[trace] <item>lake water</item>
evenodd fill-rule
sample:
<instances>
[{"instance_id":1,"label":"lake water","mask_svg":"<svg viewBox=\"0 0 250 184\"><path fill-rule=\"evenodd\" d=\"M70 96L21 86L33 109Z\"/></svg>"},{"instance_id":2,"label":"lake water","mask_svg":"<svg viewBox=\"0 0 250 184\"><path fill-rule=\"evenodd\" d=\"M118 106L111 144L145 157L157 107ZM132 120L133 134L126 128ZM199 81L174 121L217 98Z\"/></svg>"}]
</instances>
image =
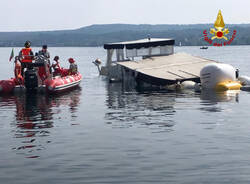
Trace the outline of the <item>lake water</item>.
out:
<instances>
[{"instance_id":1,"label":"lake water","mask_svg":"<svg viewBox=\"0 0 250 184\"><path fill-rule=\"evenodd\" d=\"M69 93L58 96L35 95L9 96L0 97L0 183L30 184L59 183L63 184L76 183L172 183L250 183L250 92L213 94L197 93L193 91L171 92L150 92L140 93L134 90L125 91L121 84L108 84L104 77L99 76L96 68L91 62L97 57L105 61L105 51L101 48L50 48L51 56L60 55L62 66L69 67L65 60L69 57L74 57L77 61L80 71L83 75L83 80L80 88ZM197 47L178 47L174 49L178 52L184 52L231 64L239 69L242 75L250 75L250 46L230 46L221 48L211 47L207 50L202 50ZM0 48L1 70L0 79L8 79L13 72L13 63L7 62L12 48ZM16 54L19 48L14 48ZM35 52L40 48L34 48Z\"/></svg>"}]
</instances>

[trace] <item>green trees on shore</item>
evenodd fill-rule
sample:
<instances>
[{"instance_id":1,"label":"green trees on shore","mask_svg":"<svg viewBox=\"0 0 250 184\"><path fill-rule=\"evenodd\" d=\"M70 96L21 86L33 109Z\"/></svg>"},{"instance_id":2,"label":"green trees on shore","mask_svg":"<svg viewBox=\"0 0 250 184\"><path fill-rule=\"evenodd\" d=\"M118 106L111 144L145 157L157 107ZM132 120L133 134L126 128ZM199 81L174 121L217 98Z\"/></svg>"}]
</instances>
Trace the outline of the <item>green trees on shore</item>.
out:
<instances>
[{"instance_id":1,"label":"green trees on shore","mask_svg":"<svg viewBox=\"0 0 250 184\"><path fill-rule=\"evenodd\" d=\"M40 46L44 44L48 44L50 46L101 46L105 43L124 41L140 39L145 38L149 35L152 37L161 38L174 38L176 41L176 45L179 45L179 42L181 42L183 46L198 46L207 44L203 39L203 31L208 30L214 26L211 24L202 24L180 25L142 25L120 24L107 24L105 25L95 25L89 26L74 30L54 31L32 32L0 32L0 46L3 47L23 46L23 43L27 40L31 40L34 47L35 46ZM226 26L229 30L231 35L235 29L237 33L235 40L232 43L232 45L250 45L250 24L239 24L235 25L231 24Z\"/></svg>"}]
</instances>

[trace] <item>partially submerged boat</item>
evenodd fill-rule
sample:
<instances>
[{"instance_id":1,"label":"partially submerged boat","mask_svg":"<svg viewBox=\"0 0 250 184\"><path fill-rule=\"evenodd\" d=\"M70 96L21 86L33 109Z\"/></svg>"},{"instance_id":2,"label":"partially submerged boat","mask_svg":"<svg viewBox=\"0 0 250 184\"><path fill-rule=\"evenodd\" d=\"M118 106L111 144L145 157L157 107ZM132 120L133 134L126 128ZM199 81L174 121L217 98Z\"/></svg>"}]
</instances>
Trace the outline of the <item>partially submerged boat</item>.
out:
<instances>
[{"instance_id":1,"label":"partially submerged boat","mask_svg":"<svg viewBox=\"0 0 250 184\"><path fill-rule=\"evenodd\" d=\"M188 83L188 86L197 84L202 87L206 88L206 80L201 80L201 72L203 68L207 68L203 72L212 67L209 65L211 65L221 69L211 73L211 80L213 80L212 74L219 76L216 80L218 84L208 88L218 90L239 89L241 86L237 80L235 67L230 69L230 76L226 81L224 75L226 75L227 71L223 71L223 67L221 68L218 62L203 58L194 56L184 53L174 53L174 48L175 40L166 38L149 38L147 39L114 43L104 44L104 47L107 51L107 61L105 66L100 67L101 63L98 58L94 63L98 68L100 75L105 75L110 82L123 82L125 86L134 87L138 87L141 89L169 89L169 87L173 85L178 88L181 84L185 84L181 86L187 86L184 82L189 81L193 83ZM221 72L221 75L217 75L216 72Z\"/></svg>"},{"instance_id":2,"label":"partially submerged boat","mask_svg":"<svg viewBox=\"0 0 250 184\"><path fill-rule=\"evenodd\" d=\"M159 87L161 88L170 85L189 80L197 82L200 82L200 70L207 64L216 62L215 61L193 56L183 53L174 53L174 48L175 40L167 38L150 38L146 39L131 41L105 44L103 48L107 50L107 60L106 65L100 68L100 74L107 76L110 82L116 82L120 81L125 83L129 82L131 85L149 88Z\"/></svg>"},{"instance_id":3,"label":"partially submerged boat","mask_svg":"<svg viewBox=\"0 0 250 184\"><path fill-rule=\"evenodd\" d=\"M71 90L79 85L82 79L82 75L78 72L74 74L69 75L65 74L61 76L54 76L48 77L45 79L41 81L39 78L37 69L45 65L41 62L34 61L34 62L29 64L29 66L25 72L23 82L20 82L17 78L13 78L6 80L1 80L0 83L0 93L3 94L10 94L16 92L21 92L50 93L54 94L63 92L67 90ZM68 69L63 69L66 70Z\"/></svg>"}]
</instances>

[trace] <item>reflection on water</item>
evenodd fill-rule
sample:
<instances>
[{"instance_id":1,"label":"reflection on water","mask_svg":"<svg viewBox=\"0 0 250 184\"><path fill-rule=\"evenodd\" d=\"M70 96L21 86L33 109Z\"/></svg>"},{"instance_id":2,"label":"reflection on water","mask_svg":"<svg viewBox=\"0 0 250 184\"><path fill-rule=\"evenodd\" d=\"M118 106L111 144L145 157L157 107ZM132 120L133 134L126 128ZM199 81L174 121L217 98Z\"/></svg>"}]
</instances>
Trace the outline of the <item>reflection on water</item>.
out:
<instances>
[{"instance_id":1,"label":"reflection on water","mask_svg":"<svg viewBox=\"0 0 250 184\"><path fill-rule=\"evenodd\" d=\"M234 102L238 103L239 101L239 95L240 91L236 90L232 90L220 92L216 92L211 90L203 90L200 95L200 99L202 100L202 107L199 109L201 110L209 112L221 112L223 109L221 107L217 107L216 104L218 104L220 102Z\"/></svg>"},{"instance_id":2,"label":"reflection on water","mask_svg":"<svg viewBox=\"0 0 250 184\"><path fill-rule=\"evenodd\" d=\"M239 102L239 95L240 91L238 90L232 90L220 92L216 92L212 90L203 90L201 93L201 98L202 100L206 100L212 103L215 102L213 103L222 102L228 102L232 101Z\"/></svg>"},{"instance_id":3,"label":"reflection on water","mask_svg":"<svg viewBox=\"0 0 250 184\"><path fill-rule=\"evenodd\" d=\"M57 96L52 96L37 94L26 94L10 96L1 97L0 102L0 106L3 107L7 104L10 106L15 106L16 109L15 114L15 120L11 124L12 128L13 128L12 132L16 138L20 141L17 146L12 148L14 150L19 154L24 154L26 158L35 158L39 157L39 151L45 148L46 144L50 143L52 141L49 137L51 133L51 130L54 126L54 122L53 115L57 114L60 106L66 106L68 107L72 117L75 117L74 113L77 111L77 107L80 101L81 90L77 89L68 94Z\"/></svg>"},{"instance_id":4,"label":"reflection on water","mask_svg":"<svg viewBox=\"0 0 250 184\"><path fill-rule=\"evenodd\" d=\"M112 84L107 84L107 97L106 104L110 110L107 112L105 117L107 121L107 124L112 124L112 128L126 128L134 126L140 127L147 127L155 129L161 131L171 131L173 126L177 123L176 117L176 113L177 109L181 110L194 109L195 105L199 106L199 110L210 112L219 112L223 111L223 107L216 104L223 102L239 102L239 91L213 92L215 91L203 91L199 93L192 91L194 90L172 91L150 91L142 93L134 90L128 90L121 84L114 83ZM189 104L187 103L189 98L194 98L193 102ZM199 103L195 104L196 99L201 100Z\"/></svg>"},{"instance_id":5,"label":"reflection on water","mask_svg":"<svg viewBox=\"0 0 250 184\"><path fill-rule=\"evenodd\" d=\"M175 125L175 121L172 117L175 113L175 107L174 109L176 94L173 93L157 92L139 93L135 91L130 91L124 90L122 84L107 84L107 105L110 111L106 113L106 119L108 124L112 124L113 128L121 128L135 126L143 127L158 128L162 131L167 131L171 130L171 127Z\"/></svg>"},{"instance_id":6,"label":"reflection on water","mask_svg":"<svg viewBox=\"0 0 250 184\"><path fill-rule=\"evenodd\" d=\"M48 97L44 95L31 94L27 94L25 95L19 96L15 96L16 114L16 120L20 122L25 122L25 123L34 121L36 122L40 120L43 121L48 121L52 119L52 111L51 109L52 105L51 101Z\"/></svg>"}]
</instances>

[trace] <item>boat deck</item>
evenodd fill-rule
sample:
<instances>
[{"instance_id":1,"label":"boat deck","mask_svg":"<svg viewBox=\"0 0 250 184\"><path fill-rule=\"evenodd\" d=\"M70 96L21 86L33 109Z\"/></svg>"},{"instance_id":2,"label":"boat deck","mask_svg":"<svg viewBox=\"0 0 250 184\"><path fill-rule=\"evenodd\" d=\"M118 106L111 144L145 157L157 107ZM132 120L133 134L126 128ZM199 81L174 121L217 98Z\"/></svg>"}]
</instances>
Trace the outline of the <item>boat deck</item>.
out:
<instances>
[{"instance_id":1,"label":"boat deck","mask_svg":"<svg viewBox=\"0 0 250 184\"><path fill-rule=\"evenodd\" d=\"M161 56L144 59L140 61L130 61L118 62L117 64L131 70L138 72L138 78L146 82L157 85L164 85L173 84L179 81L191 80L199 82L200 78L200 71L206 64L217 62L215 61L206 59L189 55L184 53L178 53L173 55L165 56Z\"/></svg>"}]
</instances>

